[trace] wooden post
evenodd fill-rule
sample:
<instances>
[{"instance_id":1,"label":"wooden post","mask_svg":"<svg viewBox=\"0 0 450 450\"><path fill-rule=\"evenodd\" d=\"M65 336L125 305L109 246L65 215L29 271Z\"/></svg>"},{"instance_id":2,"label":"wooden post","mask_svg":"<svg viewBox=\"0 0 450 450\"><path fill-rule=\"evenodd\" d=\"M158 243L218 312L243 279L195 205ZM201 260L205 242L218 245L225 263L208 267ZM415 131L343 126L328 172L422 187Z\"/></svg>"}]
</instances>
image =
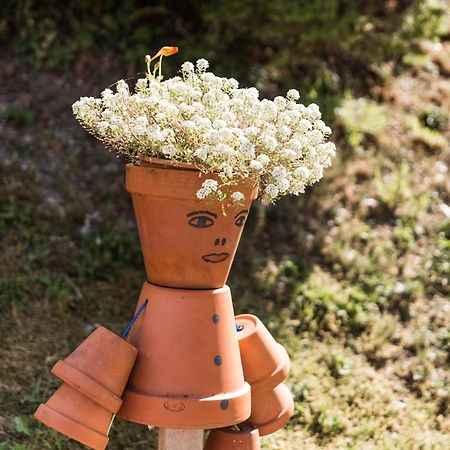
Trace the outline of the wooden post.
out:
<instances>
[{"instance_id":1,"label":"wooden post","mask_svg":"<svg viewBox=\"0 0 450 450\"><path fill-rule=\"evenodd\" d=\"M160 428L159 433L158 450L203 450L203 430L188 430L178 429Z\"/></svg>"}]
</instances>

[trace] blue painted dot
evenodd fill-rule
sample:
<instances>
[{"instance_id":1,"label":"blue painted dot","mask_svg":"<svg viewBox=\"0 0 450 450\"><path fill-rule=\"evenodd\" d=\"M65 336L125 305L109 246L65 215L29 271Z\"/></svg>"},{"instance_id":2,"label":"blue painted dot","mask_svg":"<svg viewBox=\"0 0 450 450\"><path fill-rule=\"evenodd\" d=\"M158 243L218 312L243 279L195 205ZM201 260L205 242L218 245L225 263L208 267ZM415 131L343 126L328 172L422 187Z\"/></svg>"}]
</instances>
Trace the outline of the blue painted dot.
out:
<instances>
[{"instance_id":1,"label":"blue painted dot","mask_svg":"<svg viewBox=\"0 0 450 450\"><path fill-rule=\"evenodd\" d=\"M224 410L226 410L227 409L229 405L229 401L227 400L222 400L220 403L220 407Z\"/></svg>"},{"instance_id":2,"label":"blue painted dot","mask_svg":"<svg viewBox=\"0 0 450 450\"><path fill-rule=\"evenodd\" d=\"M222 357L220 355L216 355L218 356L215 356L214 361L215 365L220 366L222 363Z\"/></svg>"},{"instance_id":3,"label":"blue painted dot","mask_svg":"<svg viewBox=\"0 0 450 450\"><path fill-rule=\"evenodd\" d=\"M220 321L220 318L218 314L214 314L212 317L212 321L216 324Z\"/></svg>"}]
</instances>

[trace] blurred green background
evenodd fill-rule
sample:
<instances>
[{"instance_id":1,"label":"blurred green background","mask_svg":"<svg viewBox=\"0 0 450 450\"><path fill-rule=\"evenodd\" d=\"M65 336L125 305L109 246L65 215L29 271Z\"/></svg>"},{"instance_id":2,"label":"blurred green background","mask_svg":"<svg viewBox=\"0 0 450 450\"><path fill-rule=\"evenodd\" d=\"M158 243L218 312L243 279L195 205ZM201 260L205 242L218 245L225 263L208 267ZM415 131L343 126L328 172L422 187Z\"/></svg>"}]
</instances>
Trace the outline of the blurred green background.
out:
<instances>
[{"instance_id":1,"label":"blurred green background","mask_svg":"<svg viewBox=\"0 0 450 450\"><path fill-rule=\"evenodd\" d=\"M259 316L289 351L293 368L288 382L296 399L296 414L284 429L262 440L264 449L412 449L450 449L450 302L449 298L450 186L448 171L450 156L450 25L448 1L273 0L185 1L60 1L3 0L0 9L0 352L0 449L75 449L83 447L36 423L31 416L39 403L45 402L59 383L48 374L54 363L68 354L99 323L119 333L129 320L145 275L130 200L123 186L124 164L81 129L71 115L71 104L81 96L94 95L121 78L134 78L145 69L143 57L165 45L178 45L180 52L165 61L165 76L174 76L183 61L205 57L216 74L239 79L241 86L256 86L268 99L296 87L304 103L317 102L333 129L339 156L321 183L299 198L287 198L270 207L255 203L230 277L236 313L250 312ZM156 449L156 432L116 419L108 449Z\"/></svg>"}]
</instances>

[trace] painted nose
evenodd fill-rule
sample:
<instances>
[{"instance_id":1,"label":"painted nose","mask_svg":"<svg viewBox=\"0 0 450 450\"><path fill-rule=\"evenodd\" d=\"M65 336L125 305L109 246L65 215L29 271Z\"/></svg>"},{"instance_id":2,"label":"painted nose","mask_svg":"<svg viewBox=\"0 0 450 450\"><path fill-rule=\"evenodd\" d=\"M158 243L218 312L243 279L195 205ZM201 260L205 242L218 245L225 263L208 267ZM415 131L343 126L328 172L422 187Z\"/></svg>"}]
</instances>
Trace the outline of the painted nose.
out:
<instances>
[{"instance_id":1,"label":"painted nose","mask_svg":"<svg viewBox=\"0 0 450 450\"><path fill-rule=\"evenodd\" d=\"M217 238L215 241L215 246L218 246L220 243L223 247L226 243L226 238L222 238L222 239Z\"/></svg>"}]
</instances>

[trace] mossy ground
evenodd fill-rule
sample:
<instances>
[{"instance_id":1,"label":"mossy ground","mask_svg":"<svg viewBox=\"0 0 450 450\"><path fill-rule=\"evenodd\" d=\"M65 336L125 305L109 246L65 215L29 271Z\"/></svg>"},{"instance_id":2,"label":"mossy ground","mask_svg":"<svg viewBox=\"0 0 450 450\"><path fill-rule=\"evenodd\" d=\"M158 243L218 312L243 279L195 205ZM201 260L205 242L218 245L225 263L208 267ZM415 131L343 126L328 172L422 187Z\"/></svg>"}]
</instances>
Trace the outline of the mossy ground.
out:
<instances>
[{"instance_id":1,"label":"mossy ground","mask_svg":"<svg viewBox=\"0 0 450 450\"><path fill-rule=\"evenodd\" d=\"M254 206L230 277L236 313L250 312L258 315L290 352L293 370L288 381L296 400L296 414L285 429L263 440L263 449L450 449L450 337L449 262L450 232L449 184L450 136L448 114L450 103L450 81L444 65L430 56L426 65L397 68L390 64L379 68L385 79L362 98L346 97L337 111L334 137L339 150L338 159L321 184L301 198L288 198L271 207ZM75 123L69 106L81 95L93 95L122 75L108 74L108 80L68 73L43 72L37 77L22 71L18 60L3 56L0 67L3 88L0 97L0 237L0 449L75 449L81 446L36 423L31 416L39 403L45 402L59 383L48 374L53 364L72 350L99 323L119 333L128 322L145 275L130 200L123 186L124 161L107 152ZM156 433L117 419L111 435L110 449L155 449Z\"/></svg>"}]
</instances>

